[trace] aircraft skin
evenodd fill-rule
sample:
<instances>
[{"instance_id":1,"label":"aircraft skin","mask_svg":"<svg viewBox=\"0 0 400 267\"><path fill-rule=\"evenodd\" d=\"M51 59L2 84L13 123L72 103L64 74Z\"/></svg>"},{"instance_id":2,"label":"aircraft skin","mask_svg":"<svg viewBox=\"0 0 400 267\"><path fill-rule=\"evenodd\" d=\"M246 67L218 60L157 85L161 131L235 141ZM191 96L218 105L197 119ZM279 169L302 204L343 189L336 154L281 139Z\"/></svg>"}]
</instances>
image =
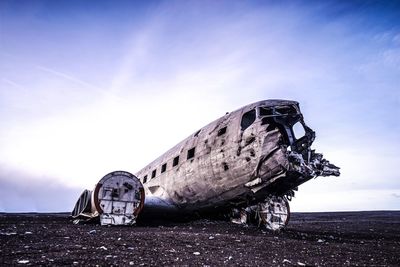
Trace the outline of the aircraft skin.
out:
<instances>
[{"instance_id":1,"label":"aircraft skin","mask_svg":"<svg viewBox=\"0 0 400 267\"><path fill-rule=\"evenodd\" d=\"M268 230L281 230L288 222L290 214L289 203L299 185L318 176L340 175L339 168L323 159L322 155L310 149L316 135L305 123L297 102L286 100L264 100L246 106L227 114L202 128L172 148L134 175L123 171L110 172L100 180L93 191L85 190L78 200L72 213L76 223L99 218L102 225L135 224L137 219L146 218L163 218L211 215L230 215L233 222L246 224L249 217L258 219L258 224L264 224Z\"/></svg>"},{"instance_id":2,"label":"aircraft skin","mask_svg":"<svg viewBox=\"0 0 400 267\"><path fill-rule=\"evenodd\" d=\"M147 213L162 215L177 213L209 213L227 211L234 207L243 208L263 202L268 196L291 197L297 186L319 175L339 175L338 168L322 158L321 154L314 153L310 147L315 137L315 133L305 124L297 102L285 100L265 100L242 107L212 122L187 138L135 174L143 184L146 198L143 211L143 217ZM296 123L303 128L303 135L296 138L293 127Z\"/></svg>"}]
</instances>

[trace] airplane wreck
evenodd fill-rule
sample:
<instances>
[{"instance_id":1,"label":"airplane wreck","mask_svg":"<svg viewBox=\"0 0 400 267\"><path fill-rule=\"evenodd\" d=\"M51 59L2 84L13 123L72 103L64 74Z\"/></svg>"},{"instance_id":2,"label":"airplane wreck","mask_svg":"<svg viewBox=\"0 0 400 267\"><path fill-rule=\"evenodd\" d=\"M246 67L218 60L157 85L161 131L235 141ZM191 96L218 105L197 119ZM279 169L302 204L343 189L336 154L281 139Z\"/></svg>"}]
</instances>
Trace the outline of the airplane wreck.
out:
<instances>
[{"instance_id":1,"label":"airplane wreck","mask_svg":"<svg viewBox=\"0 0 400 267\"><path fill-rule=\"evenodd\" d=\"M315 138L315 132L307 126L300 110L298 102L285 100L265 100L245 106L227 114L202 128L175 146L133 175L128 172L118 171L105 175L95 187L93 191L85 190L76 203L72 215L76 223L99 218L101 225L131 225L143 217L165 218L222 215L230 216L232 222L246 224L253 220L271 230L279 230L287 225L290 215L289 203L299 185L319 176L340 176L339 168L324 159L322 154L316 152L310 148Z\"/></svg>"}]
</instances>

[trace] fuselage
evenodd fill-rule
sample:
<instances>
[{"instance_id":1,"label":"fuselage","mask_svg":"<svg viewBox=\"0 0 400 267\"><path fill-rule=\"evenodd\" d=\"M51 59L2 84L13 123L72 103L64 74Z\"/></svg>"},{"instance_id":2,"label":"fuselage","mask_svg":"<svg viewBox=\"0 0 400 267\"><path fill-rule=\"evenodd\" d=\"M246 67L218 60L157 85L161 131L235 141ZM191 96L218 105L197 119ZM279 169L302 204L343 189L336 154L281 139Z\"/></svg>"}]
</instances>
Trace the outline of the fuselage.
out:
<instances>
[{"instance_id":1,"label":"fuselage","mask_svg":"<svg viewBox=\"0 0 400 267\"><path fill-rule=\"evenodd\" d=\"M236 206L244 206L261 201L269 194L278 195L285 195L300 184L318 175L311 165L312 157L310 147L315 135L313 131L305 125L297 102L285 100L265 100L245 106L214 121L199 130L172 148L135 174L144 185L146 198L145 206L157 206L189 212ZM295 128L300 128L300 136L296 136Z\"/></svg>"},{"instance_id":2,"label":"fuselage","mask_svg":"<svg viewBox=\"0 0 400 267\"><path fill-rule=\"evenodd\" d=\"M290 215L289 202L298 186L316 176L340 175L339 168L329 162L320 154L311 149L316 134L305 123L297 102L285 100L265 100L245 106L214 121L200 129L172 148L134 175L124 171L114 171L103 177L96 185L94 191L84 190L71 213L76 222L85 222L99 218L102 225L130 225L136 223L136 219L187 218L204 215L219 216L228 216L232 222L246 224L249 218L254 218L256 224L263 224L268 230L278 231L287 225Z\"/></svg>"}]
</instances>

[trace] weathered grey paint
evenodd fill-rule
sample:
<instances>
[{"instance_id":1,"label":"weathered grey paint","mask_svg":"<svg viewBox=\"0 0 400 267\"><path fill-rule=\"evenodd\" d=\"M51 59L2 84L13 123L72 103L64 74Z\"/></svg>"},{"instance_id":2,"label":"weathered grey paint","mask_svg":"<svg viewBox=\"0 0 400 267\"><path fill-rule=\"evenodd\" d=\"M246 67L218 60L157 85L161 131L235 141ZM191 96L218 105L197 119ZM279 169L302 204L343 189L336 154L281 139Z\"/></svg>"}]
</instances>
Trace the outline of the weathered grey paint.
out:
<instances>
[{"instance_id":1,"label":"weathered grey paint","mask_svg":"<svg viewBox=\"0 0 400 267\"><path fill-rule=\"evenodd\" d=\"M325 160L322 156L310 148L316 134L305 124L297 102L285 100L265 100L245 106L220 118L197 131L145 167L134 175L124 172L114 172L122 177L110 179L110 188L119 192L124 179L130 180L135 193L143 185L145 194L129 195L128 201L122 193L115 197L95 190L103 186L105 177L99 182L91 197L91 205L88 205L89 193L85 191L78 201L73 212L73 216L86 219L90 219L99 215L103 224L129 224L134 223L145 198L142 216L149 215L159 217L208 213L228 213L236 209L239 218L232 220L236 222L245 223L249 214L257 215L259 222L265 224L268 229L278 230L285 226L289 219L290 211L288 202L299 185L317 176L339 175L339 168ZM301 136L297 136L293 128L296 124L304 131ZM129 216L125 216L121 211L128 212ZM174 162L178 156L180 161ZM97 196L97 201L93 196Z\"/></svg>"},{"instance_id":2,"label":"weathered grey paint","mask_svg":"<svg viewBox=\"0 0 400 267\"><path fill-rule=\"evenodd\" d=\"M104 176L96 185L93 191L87 190L83 192L75 205L71 215L74 219L74 223L78 223L88 221L99 218L101 225L131 225L136 223L136 219L138 215L143 207L145 196L142 183L133 174L122 171L114 171Z\"/></svg>"},{"instance_id":3,"label":"weathered grey paint","mask_svg":"<svg viewBox=\"0 0 400 267\"><path fill-rule=\"evenodd\" d=\"M143 183L147 199L158 198L169 204L169 210L175 206L179 212L209 211L215 208L232 207L243 207L264 201L269 195L290 196L298 185L318 175L339 175L338 168L326 161L320 163L322 156L311 151L310 146L315 137L314 132L305 125L297 102L284 100L265 100L245 106L220 118L197 131L135 174ZM293 137L292 124L298 121L303 124L308 135L303 145L297 144ZM251 110L255 110L256 119L247 129L241 130L241 124L242 116ZM292 114L280 116L276 114L261 116L260 107L270 110L277 108L281 110L290 110ZM187 160L187 152L195 146L195 154L193 158ZM159 208L149 202L145 202L144 213L146 209ZM180 160L178 166L173 166L173 159L179 155ZM161 173L162 164L167 164L166 171ZM282 125L272 120L278 116ZM156 176L151 178L153 170L156 170ZM143 182L146 174L147 181ZM280 126L274 128L272 124ZM222 133L225 126L226 132Z\"/></svg>"}]
</instances>

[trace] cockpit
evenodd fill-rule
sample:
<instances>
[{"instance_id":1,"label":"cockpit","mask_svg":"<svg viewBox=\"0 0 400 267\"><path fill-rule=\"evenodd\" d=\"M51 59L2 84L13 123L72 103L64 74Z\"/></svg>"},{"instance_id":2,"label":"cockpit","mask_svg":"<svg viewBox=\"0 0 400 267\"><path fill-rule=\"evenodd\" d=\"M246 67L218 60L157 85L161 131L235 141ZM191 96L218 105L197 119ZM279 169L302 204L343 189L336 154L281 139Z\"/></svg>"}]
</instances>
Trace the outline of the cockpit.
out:
<instances>
[{"instance_id":1,"label":"cockpit","mask_svg":"<svg viewBox=\"0 0 400 267\"><path fill-rule=\"evenodd\" d=\"M309 147L314 140L315 134L305 123L298 106L294 104L295 105L269 106L259 106L243 114L241 121L241 130L244 131L256 121L260 121L261 125L266 125L267 130L272 130L277 127L282 133L284 137L284 141L288 147L295 151L302 152Z\"/></svg>"}]
</instances>

